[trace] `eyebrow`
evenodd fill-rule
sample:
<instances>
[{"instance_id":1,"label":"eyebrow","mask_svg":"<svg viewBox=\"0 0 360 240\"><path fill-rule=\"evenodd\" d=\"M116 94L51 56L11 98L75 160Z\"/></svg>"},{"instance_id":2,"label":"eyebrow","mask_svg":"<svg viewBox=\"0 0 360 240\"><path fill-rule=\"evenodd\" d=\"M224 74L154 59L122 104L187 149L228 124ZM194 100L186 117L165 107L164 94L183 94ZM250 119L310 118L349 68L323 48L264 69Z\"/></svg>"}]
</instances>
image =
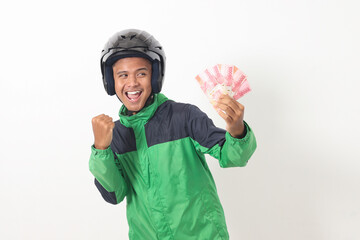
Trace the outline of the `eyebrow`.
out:
<instances>
[{"instance_id":1,"label":"eyebrow","mask_svg":"<svg viewBox=\"0 0 360 240\"><path fill-rule=\"evenodd\" d=\"M145 67L141 68L140 68L135 71L139 71L144 70L149 71L149 69ZM116 73L117 75L129 72L127 71L120 71Z\"/></svg>"}]
</instances>

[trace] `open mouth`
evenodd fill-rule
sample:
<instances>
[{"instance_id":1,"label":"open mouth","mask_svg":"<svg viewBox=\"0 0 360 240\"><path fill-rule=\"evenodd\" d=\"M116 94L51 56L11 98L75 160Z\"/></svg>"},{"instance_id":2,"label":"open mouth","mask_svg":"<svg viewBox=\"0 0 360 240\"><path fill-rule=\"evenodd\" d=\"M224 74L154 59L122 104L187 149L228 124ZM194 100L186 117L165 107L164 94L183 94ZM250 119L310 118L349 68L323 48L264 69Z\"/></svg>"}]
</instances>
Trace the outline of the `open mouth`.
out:
<instances>
[{"instance_id":1,"label":"open mouth","mask_svg":"<svg viewBox=\"0 0 360 240\"><path fill-rule=\"evenodd\" d=\"M139 99L142 94L142 91L128 91L130 92L125 92L125 94L129 101L134 102L135 102Z\"/></svg>"}]
</instances>

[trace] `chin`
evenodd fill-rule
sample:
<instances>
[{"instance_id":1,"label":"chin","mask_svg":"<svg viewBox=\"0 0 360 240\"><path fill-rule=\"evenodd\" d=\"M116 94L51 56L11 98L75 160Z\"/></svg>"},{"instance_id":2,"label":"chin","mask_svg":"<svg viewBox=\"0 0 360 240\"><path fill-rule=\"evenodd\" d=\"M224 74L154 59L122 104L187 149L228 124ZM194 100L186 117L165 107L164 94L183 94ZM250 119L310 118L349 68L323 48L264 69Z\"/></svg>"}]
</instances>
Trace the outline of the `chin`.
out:
<instances>
[{"instance_id":1,"label":"chin","mask_svg":"<svg viewBox=\"0 0 360 240\"><path fill-rule=\"evenodd\" d=\"M130 111L134 111L136 112L141 110L144 106L144 104L136 105L128 104L124 104L126 108Z\"/></svg>"}]
</instances>

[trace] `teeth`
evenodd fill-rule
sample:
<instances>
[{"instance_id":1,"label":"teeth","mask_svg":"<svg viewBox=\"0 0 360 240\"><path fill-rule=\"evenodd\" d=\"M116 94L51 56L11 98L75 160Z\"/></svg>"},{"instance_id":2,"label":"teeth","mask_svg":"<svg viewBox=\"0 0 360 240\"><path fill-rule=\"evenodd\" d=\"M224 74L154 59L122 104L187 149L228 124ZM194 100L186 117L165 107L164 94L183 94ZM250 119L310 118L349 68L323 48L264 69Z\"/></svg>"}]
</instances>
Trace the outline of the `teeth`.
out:
<instances>
[{"instance_id":1,"label":"teeth","mask_svg":"<svg viewBox=\"0 0 360 240\"><path fill-rule=\"evenodd\" d=\"M127 94L137 94L141 92L139 91L136 91L132 92L127 92Z\"/></svg>"}]
</instances>

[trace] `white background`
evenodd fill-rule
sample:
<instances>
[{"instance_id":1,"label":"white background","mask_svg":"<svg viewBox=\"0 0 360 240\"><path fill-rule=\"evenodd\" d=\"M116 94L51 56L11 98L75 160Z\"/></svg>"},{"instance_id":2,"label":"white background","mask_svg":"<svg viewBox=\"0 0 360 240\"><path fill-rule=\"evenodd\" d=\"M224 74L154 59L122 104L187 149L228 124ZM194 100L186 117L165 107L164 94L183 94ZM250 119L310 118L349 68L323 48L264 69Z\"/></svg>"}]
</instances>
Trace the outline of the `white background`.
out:
<instances>
[{"instance_id":1,"label":"white background","mask_svg":"<svg viewBox=\"0 0 360 240\"><path fill-rule=\"evenodd\" d=\"M104 112L116 119L120 104L116 97L108 97L103 88L99 64L101 50L108 38L116 32L128 28L144 29L156 37L164 47L167 55L167 67L163 93L173 100L195 104L208 114L218 126L225 127L225 123L211 107L194 78L199 72L217 63L235 64L247 74L252 91L239 101L245 105L245 120L250 124L257 138L258 148L246 168L221 169L215 159L207 158L213 173L224 209L231 239L261 240L266 239L306 239L317 240L360 239L360 148L359 67L360 63L359 2L354 0L250 1L146 1L35 1L2 2L0 6L1 41L0 102L1 106L0 143L0 239L128 239L128 228L126 218L125 202L115 206L105 203L93 183L93 178L88 169L88 161L93 140L91 118Z\"/></svg>"}]
</instances>

